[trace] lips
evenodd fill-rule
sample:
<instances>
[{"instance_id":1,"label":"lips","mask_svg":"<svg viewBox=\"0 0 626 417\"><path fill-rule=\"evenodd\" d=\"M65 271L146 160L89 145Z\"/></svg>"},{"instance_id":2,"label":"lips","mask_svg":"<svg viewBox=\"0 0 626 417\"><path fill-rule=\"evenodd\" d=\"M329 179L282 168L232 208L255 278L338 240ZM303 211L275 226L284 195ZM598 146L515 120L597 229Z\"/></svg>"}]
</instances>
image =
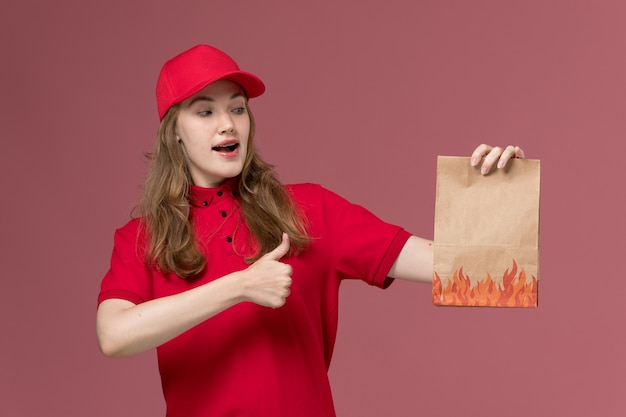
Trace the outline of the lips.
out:
<instances>
[{"instance_id":1,"label":"lips","mask_svg":"<svg viewBox=\"0 0 626 417\"><path fill-rule=\"evenodd\" d=\"M237 156L239 147L239 142L234 139L229 139L231 140L226 140L213 147L212 146L212 150L218 153L223 156L232 157Z\"/></svg>"}]
</instances>

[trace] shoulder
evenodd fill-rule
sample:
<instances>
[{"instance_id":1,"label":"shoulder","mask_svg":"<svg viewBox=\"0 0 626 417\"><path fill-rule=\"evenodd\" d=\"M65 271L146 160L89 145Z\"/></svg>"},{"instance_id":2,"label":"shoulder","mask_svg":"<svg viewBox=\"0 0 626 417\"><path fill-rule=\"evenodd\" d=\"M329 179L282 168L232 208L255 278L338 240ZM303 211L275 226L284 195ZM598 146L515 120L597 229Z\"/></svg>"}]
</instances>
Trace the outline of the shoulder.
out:
<instances>
[{"instance_id":1,"label":"shoulder","mask_svg":"<svg viewBox=\"0 0 626 417\"><path fill-rule=\"evenodd\" d=\"M309 183L300 183L296 184L290 184L284 185L287 191L296 204L301 205L311 201L314 201L319 198L322 188L319 184Z\"/></svg>"},{"instance_id":2,"label":"shoulder","mask_svg":"<svg viewBox=\"0 0 626 417\"><path fill-rule=\"evenodd\" d=\"M123 245L136 246L140 243L143 245L145 237L145 229L144 224L141 218L133 218L124 225L115 230L114 238L116 246Z\"/></svg>"},{"instance_id":3,"label":"shoulder","mask_svg":"<svg viewBox=\"0 0 626 417\"><path fill-rule=\"evenodd\" d=\"M318 193L322 189L321 185L313 183L298 183L296 184L286 184L285 187L291 194L295 196L306 195L313 193Z\"/></svg>"},{"instance_id":4,"label":"shoulder","mask_svg":"<svg viewBox=\"0 0 626 417\"><path fill-rule=\"evenodd\" d=\"M330 195L336 196L336 194L328 189L319 184L315 183L298 183L296 184L286 184L285 187L288 191L294 198L311 199L319 198Z\"/></svg>"},{"instance_id":5,"label":"shoulder","mask_svg":"<svg viewBox=\"0 0 626 417\"><path fill-rule=\"evenodd\" d=\"M296 204L307 206L312 205L317 206L326 201L333 200L336 198L341 198L338 195L319 184L313 183L299 183L297 184L287 184L285 187L293 199Z\"/></svg>"},{"instance_id":6,"label":"shoulder","mask_svg":"<svg viewBox=\"0 0 626 417\"><path fill-rule=\"evenodd\" d=\"M314 213L327 215L332 214L336 214L343 211L353 205L341 196L319 184L313 183L301 183L299 184L289 184L285 186L292 198L295 204L310 215Z\"/></svg>"},{"instance_id":7,"label":"shoulder","mask_svg":"<svg viewBox=\"0 0 626 417\"><path fill-rule=\"evenodd\" d=\"M125 224L117 229L116 228L116 233L127 234L132 234L136 235L139 231L143 229L143 220L140 218L133 218Z\"/></svg>"}]
</instances>

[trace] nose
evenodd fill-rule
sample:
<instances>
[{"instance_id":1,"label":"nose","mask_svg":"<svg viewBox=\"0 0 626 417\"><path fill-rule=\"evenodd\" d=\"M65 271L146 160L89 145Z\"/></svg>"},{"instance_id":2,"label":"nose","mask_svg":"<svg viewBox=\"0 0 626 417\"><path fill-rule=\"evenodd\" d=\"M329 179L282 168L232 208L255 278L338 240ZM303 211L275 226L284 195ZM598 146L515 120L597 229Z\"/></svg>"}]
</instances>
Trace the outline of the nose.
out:
<instances>
[{"instance_id":1,"label":"nose","mask_svg":"<svg viewBox=\"0 0 626 417\"><path fill-rule=\"evenodd\" d=\"M234 132L234 124L231 116L229 112L225 111L224 112L220 112L219 125L218 124L219 133L221 134L230 133Z\"/></svg>"}]
</instances>

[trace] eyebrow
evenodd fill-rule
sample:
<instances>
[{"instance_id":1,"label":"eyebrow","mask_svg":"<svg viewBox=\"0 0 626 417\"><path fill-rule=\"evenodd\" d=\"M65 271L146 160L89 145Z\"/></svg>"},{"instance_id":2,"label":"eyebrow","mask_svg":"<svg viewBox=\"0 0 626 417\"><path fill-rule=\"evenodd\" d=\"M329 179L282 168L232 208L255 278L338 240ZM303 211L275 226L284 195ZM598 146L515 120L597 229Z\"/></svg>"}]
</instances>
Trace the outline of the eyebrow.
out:
<instances>
[{"instance_id":1,"label":"eyebrow","mask_svg":"<svg viewBox=\"0 0 626 417\"><path fill-rule=\"evenodd\" d=\"M195 102L200 101L205 101L212 102L216 101L212 98L208 96L199 96L195 97L190 101L189 106L193 105ZM232 100L239 97L244 97L245 99L245 95L242 93L238 92L231 95L230 100Z\"/></svg>"}]
</instances>

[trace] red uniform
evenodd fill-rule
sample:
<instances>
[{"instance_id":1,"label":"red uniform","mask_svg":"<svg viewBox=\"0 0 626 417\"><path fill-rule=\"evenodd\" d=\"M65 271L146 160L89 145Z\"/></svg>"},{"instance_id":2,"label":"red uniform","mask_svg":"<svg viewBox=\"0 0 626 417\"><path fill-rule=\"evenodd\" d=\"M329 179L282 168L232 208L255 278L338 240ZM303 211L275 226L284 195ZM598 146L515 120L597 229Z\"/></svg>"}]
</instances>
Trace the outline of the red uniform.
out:
<instances>
[{"instance_id":1,"label":"red uniform","mask_svg":"<svg viewBox=\"0 0 626 417\"><path fill-rule=\"evenodd\" d=\"M283 307L273 309L246 302L238 304L207 320L157 348L159 366L168 417L249 416L330 417L335 415L327 373L336 337L339 283L344 279L359 279L383 289L392 282L387 273L410 235L405 230L382 221L368 211L317 185L301 184L286 186L306 217L312 244L297 257L285 257L280 260L293 266L291 293ZM143 257L145 240L137 218L116 231L111 267L103 280L98 302L112 298L121 298L137 304L153 299L178 293L247 267L243 257L250 254L249 233L239 209L237 196L230 180L215 190L191 186L191 216L201 247L207 258L206 272L195 280L185 280L171 274L163 274L145 265Z\"/></svg>"}]
</instances>

